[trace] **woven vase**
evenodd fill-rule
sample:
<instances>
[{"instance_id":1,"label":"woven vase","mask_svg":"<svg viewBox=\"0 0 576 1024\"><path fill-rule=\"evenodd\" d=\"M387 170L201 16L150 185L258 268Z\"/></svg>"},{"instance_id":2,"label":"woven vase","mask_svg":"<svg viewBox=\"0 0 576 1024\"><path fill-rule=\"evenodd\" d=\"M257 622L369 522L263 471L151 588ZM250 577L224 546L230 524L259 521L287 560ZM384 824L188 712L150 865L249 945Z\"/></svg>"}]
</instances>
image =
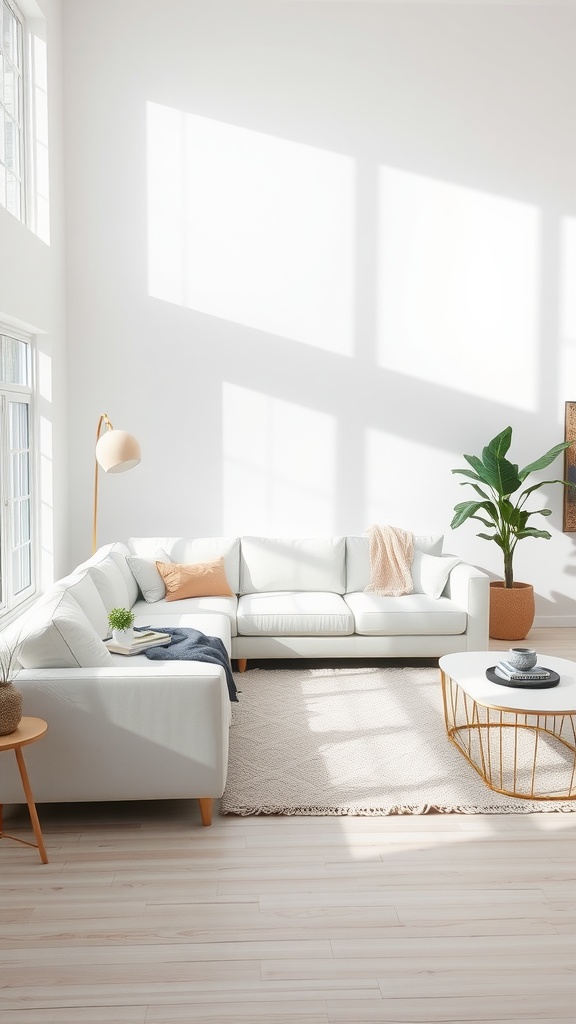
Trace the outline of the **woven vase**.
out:
<instances>
[{"instance_id":1,"label":"woven vase","mask_svg":"<svg viewBox=\"0 0 576 1024\"><path fill-rule=\"evenodd\" d=\"M12 683L0 683L0 735L7 735L15 731L20 723L22 716L23 698L21 692L14 687Z\"/></svg>"},{"instance_id":2,"label":"woven vase","mask_svg":"<svg viewBox=\"0 0 576 1024\"><path fill-rule=\"evenodd\" d=\"M491 581L490 586L490 611L489 634L491 638L507 640L520 640L526 637L532 626L535 614L535 606L533 586L529 584L513 582L513 588L506 588L503 581Z\"/></svg>"}]
</instances>

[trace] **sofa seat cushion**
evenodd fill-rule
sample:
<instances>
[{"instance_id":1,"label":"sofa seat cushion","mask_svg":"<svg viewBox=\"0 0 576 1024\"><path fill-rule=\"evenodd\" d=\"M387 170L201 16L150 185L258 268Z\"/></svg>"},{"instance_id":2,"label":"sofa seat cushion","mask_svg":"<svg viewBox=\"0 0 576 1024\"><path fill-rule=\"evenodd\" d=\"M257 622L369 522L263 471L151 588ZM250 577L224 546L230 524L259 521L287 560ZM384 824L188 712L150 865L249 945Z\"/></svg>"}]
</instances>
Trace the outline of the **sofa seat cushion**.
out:
<instances>
[{"instance_id":1,"label":"sofa seat cushion","mask_svg":"<svg viewBox=\"0 0 576 1024\"><path fill-rule=\"evenodd\" d=\"M367 636L376 635L390 636L409 635L458 635L464 633L467 627L467 614L449 599L442 597L436 600L424 594L411 594L398 597L385 597L363 592L358 592L345 595L344 600L353 614L356 633Z\"/></svg>"},{"instance_id":2,"label":"sofa seat cushion","mask_svg":"<svg viewBox=\"0 0 576 1024\"><path fill-rule=\"evenodd\" d=\"M149 605L145 604L146 613L136 616L135 625L139 627L153 626L161 629L163 625L169 627L198 629L207 636L220 638L231 657L231 635L230 620L227 615L217 614L179 614L175 613L152 620L148 613ZM151 662L144 654L132 656L128 659L125 655L111 654L114 665L125 665L129 662L130 666L145 665L150 666ZM154 662L155 667L161 664L174 664L174 662Z\"/></svg>"},{"instance_id":3,"label":"sofa seat cushion","mask_svg":"<svg viewBox=\"0 0 576 1024\"><path fill-rule=\"evenodd\" d=\"M155 625L159 622L165 621L166 625L179 625L178 620L185 616L218 615L226 616L230 624L231 636L237 636L236 619L238 600L235 595L231 597L210 597L188 598L182 599L177 602L167 603L165 599L157 602L147 602L140 599L133 605L132 610L137 618L141 618L144 625L150 624ZM195 628L202 629L198 624Z\"/></svg>"},{"instance_id":4,"label":"sofa seat cushion","mask_svg":"<svg viewBox=\"0 0 576 1024\"><path fill-rule=\"evenodd\" d=\"M311 636L351 635L354 631L353 615L341 596L330 592L275 592L260 594L250 594L241 596L238 603L238 634L246 636Z\"/></svg>"}]
</instances>

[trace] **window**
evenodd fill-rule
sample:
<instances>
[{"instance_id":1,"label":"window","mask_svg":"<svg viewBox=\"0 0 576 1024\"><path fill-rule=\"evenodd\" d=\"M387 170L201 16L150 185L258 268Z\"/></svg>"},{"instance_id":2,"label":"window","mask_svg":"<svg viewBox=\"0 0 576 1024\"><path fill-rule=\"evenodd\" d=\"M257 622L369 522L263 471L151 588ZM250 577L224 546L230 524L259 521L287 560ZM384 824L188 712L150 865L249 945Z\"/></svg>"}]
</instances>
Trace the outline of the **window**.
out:
<instances>
[{"instance_id":1,"label":"window","mask_svg":"<svg viewBox=\"0 0 576 1024\"><path fill-rule=\"evenodd\" d=\"M0 203L19 219L24 220L24 183L23 179L24 105L23 89L24 33L22 16L9 0L0 0Z\"/></svg>"},{"instance_id":2,"label":"window","mask_svg":"<svg viewBox=\"0 0 576 1024\"><path fill-rule=\"evenodd\" d=\"M32 392L32 352L31 339L8 332L0 334L0 615L9 612L34 593L35 581L34 524L33 505L34 498Z\"/></svg>"}]
</instances>

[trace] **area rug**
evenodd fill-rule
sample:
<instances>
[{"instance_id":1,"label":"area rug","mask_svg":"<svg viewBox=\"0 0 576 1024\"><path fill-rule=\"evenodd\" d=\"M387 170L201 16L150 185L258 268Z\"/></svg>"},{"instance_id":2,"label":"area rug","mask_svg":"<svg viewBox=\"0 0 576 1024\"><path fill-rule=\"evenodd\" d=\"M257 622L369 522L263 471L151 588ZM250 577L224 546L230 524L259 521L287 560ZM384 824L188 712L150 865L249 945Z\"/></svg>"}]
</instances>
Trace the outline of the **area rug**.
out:
<instances>
[{"instance_id":1,"label":"area rug","mask_svg":"<svg viewBox=\"0 0 576 1024\"><path fill-rule=\"evenodd\" d=\"M438 667L354 667L339 668L253 669L235 675L240 701L232 706L228 781L220 804L222 814L355 815L425 814L430 812L489 813L519 813L576 810L576 801L531 801L502 795L490 790L446 736Z\"/></svg>"}]
</instances>

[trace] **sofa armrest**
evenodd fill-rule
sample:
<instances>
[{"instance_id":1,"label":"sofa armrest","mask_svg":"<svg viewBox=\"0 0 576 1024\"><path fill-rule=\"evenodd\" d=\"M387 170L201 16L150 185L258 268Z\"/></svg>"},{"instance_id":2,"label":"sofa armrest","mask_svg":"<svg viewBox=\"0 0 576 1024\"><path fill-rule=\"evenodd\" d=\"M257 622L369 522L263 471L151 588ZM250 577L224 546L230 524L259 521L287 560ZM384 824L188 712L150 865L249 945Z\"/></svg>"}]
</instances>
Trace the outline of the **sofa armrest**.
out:
<instances>
[{"instance_id":1,"label":"sofa armrest","mask_svg":"<svg viewBox=\"0 0 576 1024\"><path fill-rule=\"evenodd\" d=\"M14 683L23 695L24 714L46 719L49 727L44 738L25 752L36 801L136 800L220 797L226 781L231 710L224 670L220 666L201 663L157 662L143 670L135 666L94 668L21 670ZM3 767L3 801L22 802L22 786L10 758Z\"/></svg>"},{"instance_id":2,"label":"sofa armrest","mask_svg":"<svg viewBox=\"0 0 576 1024\"><path fill-rule=\"evenodd\" d=\"M489 576L481 570L464 562L460 562L451 571L444 593L467 613L468 620L467 627L467 650L488 650L489 626Z\"/></svg>"}]
</instances>

